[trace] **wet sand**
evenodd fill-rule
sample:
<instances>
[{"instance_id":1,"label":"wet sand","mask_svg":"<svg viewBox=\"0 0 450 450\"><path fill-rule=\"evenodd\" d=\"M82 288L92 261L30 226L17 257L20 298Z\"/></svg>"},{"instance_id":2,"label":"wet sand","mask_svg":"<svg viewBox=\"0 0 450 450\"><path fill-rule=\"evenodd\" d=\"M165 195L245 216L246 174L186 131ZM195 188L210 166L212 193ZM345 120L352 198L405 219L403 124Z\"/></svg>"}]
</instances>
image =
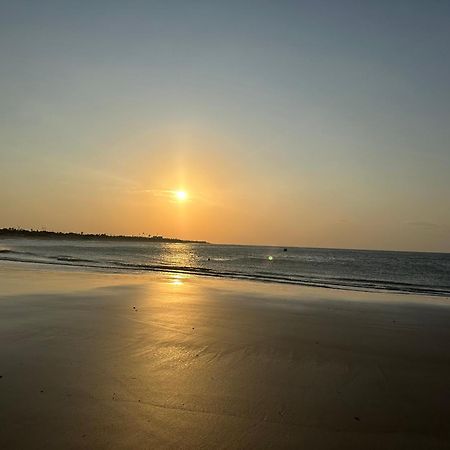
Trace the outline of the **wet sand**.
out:
<instances>
[{"instance_id":1,"label":"wet sand","mask_svg":"<svg viewBox=\"0 0 450 450\"><path fill-rule=\"evenodd\" d=\"M85 272L16 263L1 263L0 274L0 449L220 448L391 449L446 449L450 447L450 299L333 290L160 274L132 275Z\"/></svg>"}]
</instances>

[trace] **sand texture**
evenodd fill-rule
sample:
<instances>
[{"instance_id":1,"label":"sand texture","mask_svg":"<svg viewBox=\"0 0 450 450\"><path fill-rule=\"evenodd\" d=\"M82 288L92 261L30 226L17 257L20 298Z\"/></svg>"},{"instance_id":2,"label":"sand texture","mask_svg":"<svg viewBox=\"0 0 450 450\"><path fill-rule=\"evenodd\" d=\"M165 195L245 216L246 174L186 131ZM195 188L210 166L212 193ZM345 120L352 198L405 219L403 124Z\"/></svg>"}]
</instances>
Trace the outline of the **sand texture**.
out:
<instances>
[{"instance_id":1,"label":"sand texture","mask_svg":"<svg viewBox=\"0 0 450 450\"><path fill-rule=\"evenodd\" d=\"M371 449L450 449L450 300L387 294L376 294L166 275L137 276L30 267L25 264L7 263L0 265L0 449L71 449L238 448Z\"/></svg>"}]
</instances>

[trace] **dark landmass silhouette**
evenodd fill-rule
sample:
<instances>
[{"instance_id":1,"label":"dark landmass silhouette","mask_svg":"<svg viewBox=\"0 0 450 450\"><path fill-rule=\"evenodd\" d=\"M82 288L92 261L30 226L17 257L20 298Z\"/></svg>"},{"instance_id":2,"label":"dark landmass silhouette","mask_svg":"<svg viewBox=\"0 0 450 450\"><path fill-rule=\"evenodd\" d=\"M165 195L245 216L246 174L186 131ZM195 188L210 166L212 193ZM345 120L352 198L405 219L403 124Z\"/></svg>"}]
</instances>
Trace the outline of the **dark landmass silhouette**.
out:
<instances>
[{"instance_id":1,"label":"dark landmass silhouette","mask_svg":"<svg viewBox=\"0 0 450 450\"><path fill-rule=\"evenodd\" d=\"M118 235L96 234L69 232L60 232L41 230L9 228L2 228L0 231L0 238L20 238L53 239L87 240L118 241L138 241L172 243L197 243L208 244L208 241L190 240L186 240L175 238L170 238L159 235L147 236Z\"/></svg>"}]
</instances>

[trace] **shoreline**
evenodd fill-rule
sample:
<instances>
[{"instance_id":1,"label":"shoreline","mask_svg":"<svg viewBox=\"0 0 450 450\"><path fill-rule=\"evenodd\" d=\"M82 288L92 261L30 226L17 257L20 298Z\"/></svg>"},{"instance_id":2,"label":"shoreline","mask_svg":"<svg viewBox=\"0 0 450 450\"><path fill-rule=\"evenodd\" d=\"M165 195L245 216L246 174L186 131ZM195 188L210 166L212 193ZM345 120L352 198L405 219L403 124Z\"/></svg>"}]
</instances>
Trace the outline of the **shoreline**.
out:
<instances>
[{"instance_id":1,"label":"shoreline","mask_svg":"<svg viewBox=\"0 0 450 450\"><path fill-rule=\"evenodd\" d=\"M450 304L444 298L305 287L174 274L123 274L0 263L0 332L3 340L0 349L0 447L5 448L296 448L333 449L436 449L447 448L450 441L449 413L450 373Z\"/></svg>"},{"instance_id":2,"label":"shoreline","mask_svg":"<svg viewBox=\"0 0 450 450\"><path fill-rule=\"evenodd\" d=\"M411 290L389 287L381 287L373 288L350 285L327 283L319 283L306 281L292 280L286 277L258 277L254 275L242 273L220 272L211 270L207 270L203 268L151 265L141 266L143 265L112 266L71 262L57 261L35 261L15 258L1 257L0 263L14 263L18 264L50 266L56 268L72 268L83 271L82 269L97 271L100 273L118 273L126 275L138 274L141 275L147 275L155 273L167 273L227 280L236 280L268 284L315 288L320 289L330 289L332 290L369 293L383 293L395 295L434 297L450 299L450 292L445 291L431 290L426 288Z\"/></svg>"}]
</instances>

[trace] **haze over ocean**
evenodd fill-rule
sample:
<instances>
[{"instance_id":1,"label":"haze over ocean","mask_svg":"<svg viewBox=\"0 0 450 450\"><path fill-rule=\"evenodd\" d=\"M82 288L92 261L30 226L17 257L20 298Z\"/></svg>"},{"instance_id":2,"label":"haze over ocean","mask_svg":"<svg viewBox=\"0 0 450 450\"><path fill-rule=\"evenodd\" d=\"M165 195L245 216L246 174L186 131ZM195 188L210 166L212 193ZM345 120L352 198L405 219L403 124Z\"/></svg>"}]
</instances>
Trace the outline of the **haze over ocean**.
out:
<instances>
[{"instance_id":1,"label":"haze over ocean","mask_svg":"<svg viewBox=\"0 0 450 450\"><path fill-rule=\"evenodd\" d=\"M280 1L133 1L125 2L95 0L90 2L17 0L1 2L0 29L0 168L0 226L121 234L155 234L222 243L449 252L450 248L450 127L450 2L441 1Z\"/></svg>"}]
</instances>

